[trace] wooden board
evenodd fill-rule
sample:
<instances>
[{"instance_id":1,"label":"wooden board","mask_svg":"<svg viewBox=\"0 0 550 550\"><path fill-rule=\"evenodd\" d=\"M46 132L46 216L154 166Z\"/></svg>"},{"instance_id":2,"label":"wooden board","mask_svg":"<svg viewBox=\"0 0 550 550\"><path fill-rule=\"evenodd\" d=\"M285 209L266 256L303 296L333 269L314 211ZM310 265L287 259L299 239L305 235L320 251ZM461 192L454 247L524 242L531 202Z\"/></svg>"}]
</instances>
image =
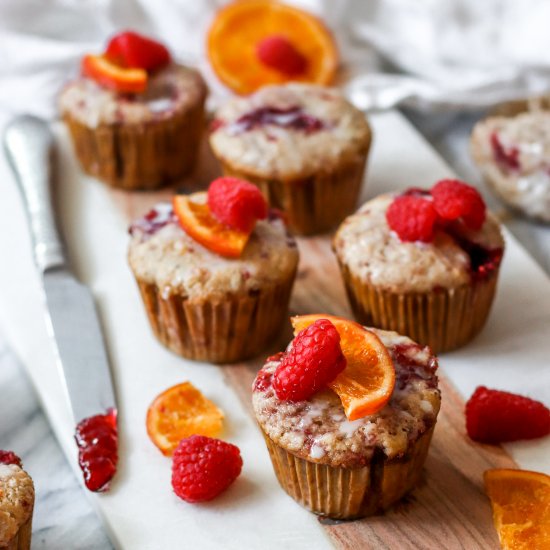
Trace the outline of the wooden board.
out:
<instances>
[{"instance_id":1,"label":"wooden board","mask_svg":"<svg viewBox=\"0 0 550 550\"><path fill-rule=\"evenodd\" d=\"M117 387L121 425L121 466L111 493L91 497L117 549L139 550L180 547L185 544L202 550L256 548L264 550L327 548L498 548L488 505L481 486L482 470L495 466L513 466L513 462L501 449L472 445L464 436L462 400L442 377L443 403L422 485L402 504L386 515L348 523L322 522L292 501L278 486L264 444L250 411L250 383L262 359L223 368L184 360L166 351L152 337L134 281L126 263L128 223L158 201L169 197L171 192L131 194L113 191L79 173L66 134L57 127L61 158L59 188L62 224L76 273L93 291L99 307ZM465 396L480 382L527 393L544 400L547 360L550 355L550 282L513 238L507 235L507 250L495 310L484 333L464 349L441 358L441 369ZM170 491L170 464L147 439L144 423L145 410L156 394L168 386L189 379L226 412L227 424L223 437L239 445L244 457L243 475L222 497L206 505L194 506L179 501ZM7 185L0 206L0 217L13 230L0 236L0 257L11 257L10 269L0 270L0 321L17 354L26 366L69 461L76 468L73 424L54 365L52 350L43 321L40 289L31 259L30 244L20 200L15 187ZM363 199L387 190L429 183L451 172L399 114L388 113L373 117L375 140ZM291 304L292 313L321 312L349 315L348 305L328 237L300 239L301 265ZM521 466L550 472L550 440L510 446ZM188 190L207 183L217 172L217 165L205 155L197 175L184 186ZM290 327L271 351L281 349L290 337ZM528 349L529 377L521 376ZM515 322L515 314L522 309L522 323Z\"/></svg>"}]
</instances>

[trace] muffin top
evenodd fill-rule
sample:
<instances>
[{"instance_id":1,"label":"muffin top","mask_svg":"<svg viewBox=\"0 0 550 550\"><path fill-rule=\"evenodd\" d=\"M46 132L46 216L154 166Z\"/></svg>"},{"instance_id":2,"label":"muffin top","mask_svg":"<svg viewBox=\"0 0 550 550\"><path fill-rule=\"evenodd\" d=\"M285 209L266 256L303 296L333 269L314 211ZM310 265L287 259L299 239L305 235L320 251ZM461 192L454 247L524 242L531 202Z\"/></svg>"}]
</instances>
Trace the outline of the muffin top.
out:
<instances>
[{"instance_id":1,"label":"muffin top","mask_svg":"<svg viewBox=\"0 0 550 550\"><path fill-rule=\"evenodd\" d=\"M180 226L170 204L158 204L153 210L130 227L131 238L128 259L135 276L141 281L156 285L166 297L174 294L193 299L210 298L228 294L241 294L258 292L267 285L279 284L294 275L298 261L298 250L294 238L289 234L283 221L272 212L267 219L257 222L241 256L237 259L226 258L210 251L189 236Z\"/></svg>"},{"instance_id":2,"label":"muffin top","mask_svg":"<svg viewBox=\"0 0 550 550\"><path fill-rule=\"evenodd\" d=\"M6 546L16 534L21 526L30 518L34 504L34 486L32 480L28 474L18 466L14 464L5 465L0 463L0 547Z\"/></svg>"},{"instance_id":3,"label":"muffin top","mask_svg":"<svg viewBox=\"0 0 550 550\"><path fill-rule=\"evenodd\" d=\"M503 199L530 215L550 221L550 112L545 111L523 113L513 117L492 117L479 122L473 130L471 141L472 156L488 180L497 190Z\"/></svg>"},{"instance_id":4,"label":"muffin top","mask_svg":"<svg viewBox=\"0 0 550 550\"><path fill-rule=\"evenodd\" d=\"M439 288L455 288L486 276L500 265L504 243L498 221L489 214L480 231L473 231L463 227L455 227L456 231L437 229L432 242L403 242L390 228L386 219L386 211L396 195L385 194L366 202L357 212L344 220L334 238L333 247L341 264L348 268L352 276L390 292L427 292Z\"/></svg>"},{"instance_id":5,"label":"muffin top","mask_svg":"<svg viewBox=\"0 0 550 550\"><path fill-rule=\"evenodd\" d=\"M380 450L389 459L405 455L412 443L435 424L440 405L440 395L436 373L437 361L428 347L422 347L408 338L392 332L375 329L369 329L376 334L387 348L392 358L396 374L396 382L393 394L386 406L378 412L353 421L347 420L339 397L330 390L324 390L304 401L291 402L278 399L271 383L271 377L282 360L276 356L269 359L260 371L253 386L253 406L257 420L266 434L278 445L295 455L313 462L327 464L331 466L359 467L368 463L375 451Z\"/></svg>"},{"instance_id":6,"label":"muffin top","mask_svg":"<svg viewBox=\"0 0 550 550\"><path fill-rule=\"evenodd\" d=\"M217 157L236 169L261 178L297 179L307 177L319 171L330 171L336 167L362 159L368 151L372 134L364 115L352 105L336 90L319 86L294 83L286 85L265 87L250 96L231 99L217 111L213 122L210 143Z\"/></svg>"},{"instance_id":7,"label":"muffin top","mask_svg":"<svg viewBox=\"0 0 550 550\"><path fill-rule=\"evenodd\" d=\"M167 119L177 112L185 111L204 101L206 94L206 86L198 71L181 65L172 64L149 77L146 91L138 94L123 94L104 88L89 78L81 77L67 84L60 94L59 103L62 116L70 115L86 126L94 128L102 124L114 124L121 123L134 124Z\"/></svg>"}]
</instances>

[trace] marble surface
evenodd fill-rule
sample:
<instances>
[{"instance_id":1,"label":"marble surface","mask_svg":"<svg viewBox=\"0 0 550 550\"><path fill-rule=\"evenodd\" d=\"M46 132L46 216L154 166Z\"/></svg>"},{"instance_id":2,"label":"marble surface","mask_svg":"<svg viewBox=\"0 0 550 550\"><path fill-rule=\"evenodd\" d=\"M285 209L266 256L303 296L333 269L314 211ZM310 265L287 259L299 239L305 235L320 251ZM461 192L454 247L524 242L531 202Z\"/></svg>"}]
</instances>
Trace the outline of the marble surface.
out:
<instances>
[{"instance_id":1,"label":"marble surface","mask_svg":"<svg viewBox=\"0 0 550 550\"><path fill-rule=\"evenodd\" d=\"M3 397L0 401L0 448L13 449L21 455L27 469L31 472L36 484L37 498L34 520L33 549L108 549L112 548L85 495L65 460L41 410L35 393L23 370L0 335L0 392ZM409 113L411 120L447 160L459 175L465 179L480 184L477 174L468 157L466 145L470 129L478 115L423 115ZM491 202L510 229L545 269L550 274L550 227L535 225L506 211L497 202Z\"/></svg>"}]
</instances>

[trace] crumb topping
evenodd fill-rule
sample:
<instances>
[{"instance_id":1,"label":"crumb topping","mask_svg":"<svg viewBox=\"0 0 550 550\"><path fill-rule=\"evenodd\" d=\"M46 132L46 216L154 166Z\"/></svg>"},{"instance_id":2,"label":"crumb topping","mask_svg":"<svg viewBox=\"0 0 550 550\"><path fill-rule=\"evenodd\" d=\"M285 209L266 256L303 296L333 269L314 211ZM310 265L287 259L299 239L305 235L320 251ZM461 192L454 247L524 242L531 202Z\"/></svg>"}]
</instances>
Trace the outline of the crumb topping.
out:
<instances>
[{"instance_id":1,"label":"crumb topping","mask_svg":"<svg viewBox=\"0 0 550 550\"><path fill-rule=\"evenodd\" d=\"M271 377L280 363L280 357L270 358L258 374L253 389L253 405L257 420L265 432L274 442L290 452L308 460L333 466L358 467L368 463L377 448L389 458L405 455L411 444L435 424L440 405L440 393L437 386L437 361L430 350L397 333L375 329L369 329L379 336L390 352L396 371L396 385L389 403L379 412L354 421L347 420L340 400L334 392L325 390L304 401L294 402L278 400L270 381Z\"/></svg>"},{"instance_id":2,"label":"crumb topping","mask_svg":"<svg viewBox=\"0 0 550 550\"><path fill-rule=\"evenodd\" d=\"M504 244L498 222L490 213L480 231L461 229L460 238L441 230L436 230L433 242L402 242L390 228L386 220L386 211L396 195L386 194L367 202L354 214L348 217L341 225L334 238L333 246L339 261L361 280L394 292L426 292L438 288L454 288L470 282L474 277L473 270L482 259L478 257L486 250L489 262L492 251L497 251L499 263ZM477 250L473 253L472 246Z\"/></svg>"},{"instance_id":3,"label":"crumb topping","mask_svg":"<svg viewBox=\"0 0 550 550\"><path fill-rule=\"evenodd\" d=\"M287 179L309 176L318 171L328 171L342 163L354 161L365 156L370 145L371 133L364 115L352 105L336 90L319 86L300 84L291 84L279 86L267 86L250 96L231 99L216 112L210 142L216 156L236 167L259 177L273 177Z\"/></svg>"},{"instance_id":4,"label":"crumb topping","mask_svg":"<svg viewBox=\"0 0 550 550\"><path fill-rule=\"evenodd\" d=\"M208 298L229 293L255 293L266 285L277 284L293 276L298 264L298 251L295 239L289 234L283 221L278 216L269 216L266 220L258 221L240 258L235 259L225 258L210 251L194 240L182 229L173 214L169 204L159 204L153 211L134 223L130 229L132 236L129 248L128 260L135 276L141 280L157 285L165 297L176 294L191 298Z\"/></svg>"},{"instance_id":5,"label":"crumb topping","mask_svg":"<svg viewBox=\"0 0 550 550\"><path fill-rule=\"evenodd\" d=\"M166 119L176 112L187 110L204 101L206 94L206 87L202 78L196 70L179 65L173 64L153 75L149 79L146 91L140 94L121 94L102 87L89 78L81 77L67 84L60 94L59 104L62 115L69 114L87 126L93 128L103 124L128 123L140 123Z\"/></svg>"}]
</instances>

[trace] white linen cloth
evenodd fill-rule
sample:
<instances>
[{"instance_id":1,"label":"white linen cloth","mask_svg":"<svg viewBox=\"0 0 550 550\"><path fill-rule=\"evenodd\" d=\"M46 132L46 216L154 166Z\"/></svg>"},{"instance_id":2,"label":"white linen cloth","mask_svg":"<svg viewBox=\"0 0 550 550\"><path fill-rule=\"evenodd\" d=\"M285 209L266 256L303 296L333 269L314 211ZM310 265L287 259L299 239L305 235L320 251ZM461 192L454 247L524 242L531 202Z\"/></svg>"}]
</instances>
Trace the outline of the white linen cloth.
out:
<instances>
[{"instance_id":1,"label":"white linen cloth","mask_svg":"<svg viewBox=\"0 0 550 550\"><path fill-rule=\"evenodd\" d=\"M360 0L286 0L319 14L336 35L344 63L343 77L352 100L364 109L381 109L404 103L415 106L477 107L550 90L550 34L547 29L550 18L550 2L538 0ZM56 115L55 98L61 86L71 74L77 74L79 59L85 52L101 52L108 37L123 28L131 28L159 37L168 44L177 59L196 65L204 72L210 85L218 94L225 92L212 73L205 58L205 33L215 9L227 1L221 0L0 0L0 110L5 113L28 112L52 118ZM383 71L374 51L402 73Z\"/></svg>"}]
</instances>

